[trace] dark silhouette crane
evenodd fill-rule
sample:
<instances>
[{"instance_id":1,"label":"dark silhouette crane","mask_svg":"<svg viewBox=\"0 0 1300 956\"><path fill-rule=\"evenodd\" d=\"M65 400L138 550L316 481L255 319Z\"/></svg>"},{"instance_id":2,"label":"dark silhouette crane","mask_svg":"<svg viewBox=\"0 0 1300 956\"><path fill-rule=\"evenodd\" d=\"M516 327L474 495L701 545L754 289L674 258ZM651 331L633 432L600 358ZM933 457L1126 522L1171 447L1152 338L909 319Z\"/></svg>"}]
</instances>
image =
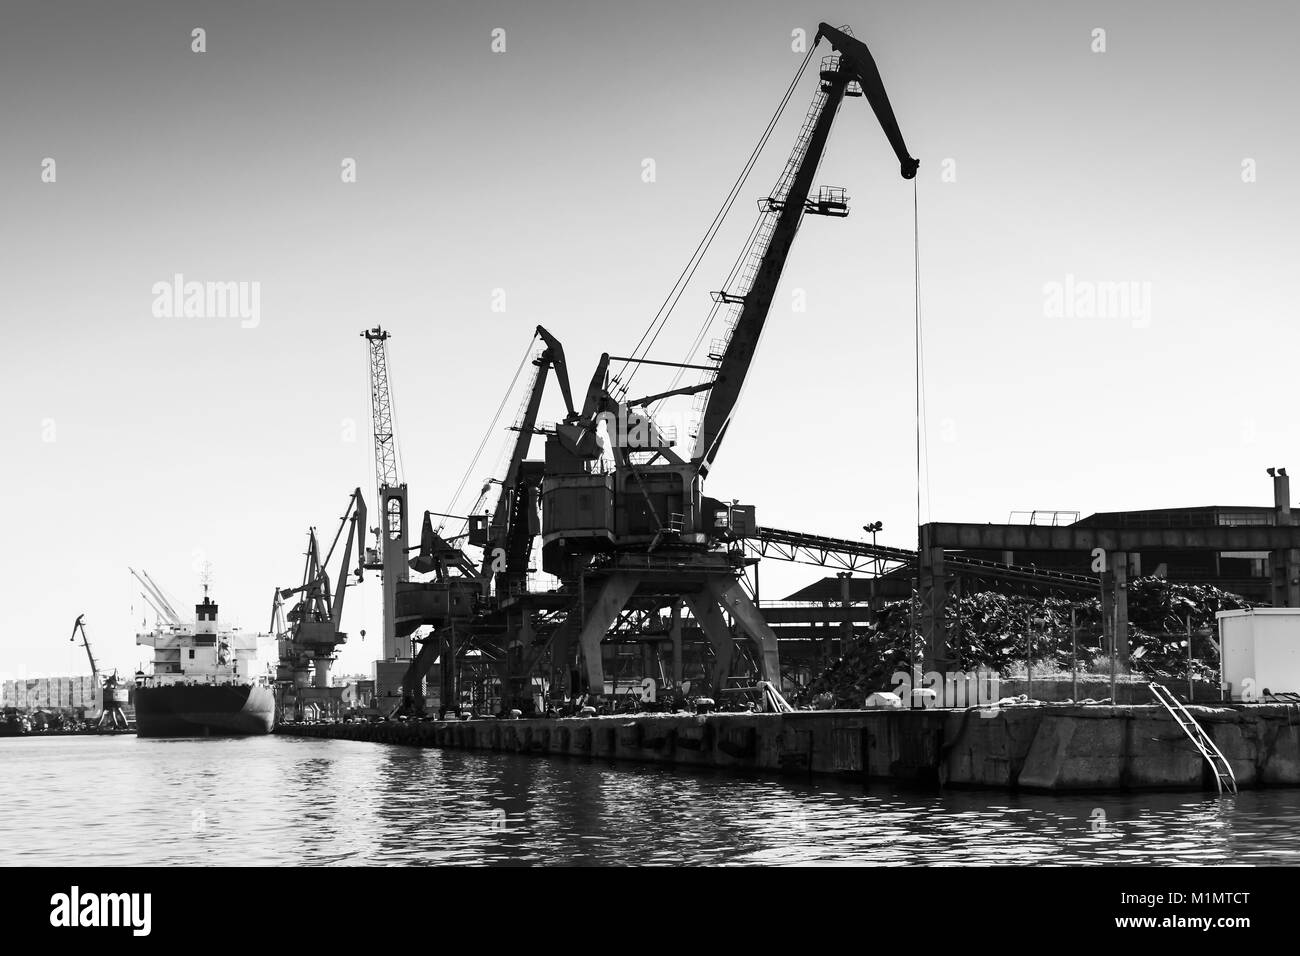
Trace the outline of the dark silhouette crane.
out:
<instances>
[{"instance_id":1,"label":"dark silhouette crane","mask_svg":"<svg viewBox=\"0 0 1300 956\"><path fill-rule=\"evenodd\" d=\"M126 698L125 689L120 687L116 670L107 679L101 680L99 668L92 651L84 623L84 613L76 617L69 642L75 642L79 632L90 664L92 675L92 685L98 698L94 703L93 711L98 710L97 729L128 730L128 724L123 708Z\"/></svg>"},{"instance_id":2,"label":"dark silhouette crane","mask_svg":"<svg viewBox=\"0 0 1300 956\"><path fill-rule=\"evenodd\" d=\"M752 508L704 496L702 486L730 425L796 234L805 214L841 217L849 212L843 188L825 186L813 197L813 182L844 96L865 96L895 153L904 179L913 179L920 164L908 152L875 63L866 46L843 30L821 23L813 47L825 39L836 52L820 61L820 84L779 181L760 203L760 218L729 287L713 297L731 311L727 333L709 355L715 366L678 366L703 370L701 384L630 400L611 393L607 372L611 356L603 354L593 382L598 413L617 411L620 423L631 412L668 396L699 393L705 403L689 457L684 461L651 423L640 437L618 434L611 443L613 475L593 466L590 442L576 454L559 446L560 430L548 440L542 500L543 566L583 596L552 638L561 657L576 638L585 665L587 692L598 697L604 692L600 643L630 608L658 617L664 607L684 601L715 652L713 682L717 690L731 671L734 640L727 619L750 641L753 668L761 680L779 681L777 638L739 582L744 552L730 545L756 529ZM673 365L641 356L623 358L625 364ZM579 420L577 426L594 429L594 421ZM647 431L653 440L647 450L642 439Z\"/></svg>"}]
</instances>

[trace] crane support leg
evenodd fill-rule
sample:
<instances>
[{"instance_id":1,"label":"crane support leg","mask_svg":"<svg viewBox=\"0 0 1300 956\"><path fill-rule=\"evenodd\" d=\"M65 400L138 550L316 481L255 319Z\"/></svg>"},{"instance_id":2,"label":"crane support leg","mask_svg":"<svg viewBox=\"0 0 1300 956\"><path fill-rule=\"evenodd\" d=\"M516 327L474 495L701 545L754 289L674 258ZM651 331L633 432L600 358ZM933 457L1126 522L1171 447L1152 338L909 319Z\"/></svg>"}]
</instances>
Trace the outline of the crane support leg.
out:
<instances>
[{"instance_id":1,"label":"crane support leg","mask_svg":"<svg viewBox=\"0 0 1300 956\"><path fill-rule=\"evenodd\" d=\"M549 648L552 655L552 673L556 672L567 659L572 640L578 629L579 616L573 612L542 642L525 647L520 673L531 675ZM563 697L563 686L556 687L556 678L551 676L551 697Z\"/></svg>"},{"instance_id":2,"label":"crane support leg","mask_svg":"<svg viewBox=\"0 0 1300 956\"><path fill-rule=\"evenodd\" d=\"M735 650L734 641L721 612L718 602L712 594L705 593L688 596L687 600L693 615L714 652L714 663L711 678L712 691L716 693L725 687L726 680L730 675Z\"/></svg>"},{"instance_id":3,"label":"crane support leg","mask_svg":"<svg viewBox=\"0 0 1300 956\"><path fill-rule=\"evenodd\" d=\"M720 582L710 582L709 591L719 605L729 612L755 647L760 665L761 678L779 684L780 679L778 641L774 633L764 620L760 612L747 595L739 581L734 580L725 585Z\"/></svg>"},{"instance_id":4,"label":"crane support leg","mask_svg":"<svg viewBox=\"0 0 1300 956\"><path fill-rule=\"evenodd\" d=\"M578 631L578 621L576 615L571 615L555 629L548 644L542 650L549 646L551 657L550 699L556 702L563 702L573 696L573 689L569 687L571 651L573 640Z\"/></svg>"},{"instance_id":5,"label":"crane support leg","mask_svg":"<svg viewBox=\"0 0 1300 956\"><path fill-rule=\"evenodd\" d=\"M610 576L602 586L595 601L587 613L579 638L579 643L583 657L589 694L599 697L604 691L604 674L601 653L601 642L638 586L639 580L631 574L617 573Z\"/></svg>"},{"instance_id":6,"label":"crane support leg","mask_svg":"<svg viewBox=\"0 0 1300 956\"><path fill-rule=\"evenodd\" d=\"M683 600L679 598L673 602L670 629L670 637L672 648L672 686L680 689L683 679L682 628L681 612Z\"/></svg>"},{"instance_id":7,"label":"crane support leg","mask_svg":"<svg viewBox=\"0 0 1300 956\"><path fill-rule=\"evenodd\" d=\"M535 633L529 613L518 612L519 620L511 629L512 636L507 645L502 658L506 665L509 681L502 684L505 709L517 708L526 713L530 712L532 703L531 676L536 659L533 655Z\"/></svg>"},{"instance_id":8,"label":"crane support leg","mask_svg":"<svg viewBox=\"0 0 1300 956\"><path fill-rule=\"evenodd\" d=\"M439 656L443 641L440 634L432 633L424 640L417 655L412 660L406 671L401 683L403 709L419 714L423 714L424 702L421 685Z\"/></svg>"}]
</instances>

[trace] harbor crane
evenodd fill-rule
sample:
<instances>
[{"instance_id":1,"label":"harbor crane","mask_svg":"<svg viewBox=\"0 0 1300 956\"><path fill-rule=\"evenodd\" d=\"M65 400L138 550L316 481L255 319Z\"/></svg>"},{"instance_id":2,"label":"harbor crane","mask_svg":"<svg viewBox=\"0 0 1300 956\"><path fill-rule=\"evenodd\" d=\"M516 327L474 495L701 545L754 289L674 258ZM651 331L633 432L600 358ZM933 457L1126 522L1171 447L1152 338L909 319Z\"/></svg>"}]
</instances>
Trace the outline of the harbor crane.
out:
<instances>
[{"instance_id":1,"label":"harbor crane","mask_svg":"<svg viewBox=\"0 0 1300 956\"><path fill-rule=\"evenodd\" d=\"M97 697L88 709L87 717L96 718L96 725L98 729L128 730L128 724L123 708L127 700L127 693L125 687L120 686L116 670L105 679L101 679L100 670L93 654L84 623L84 614L79 614L75 620L69 641L75 643L79 633L88 658L92 675L92 683Z\"/></svg>"},{"instance_id":2,"label":"harbor crane","mask_svg":"<svg viewBox=\"0 0 1300 956\"><path fill-rule=\"evenodd\" d=\"M348 584L348 574L355 546L357 557L354 573L357 584L363 580L365 564L363 546L366 524L366 508L361 488L353 492L326 556L322 561L315 527L310 527L301 584L297 587L277 590L273 598L272 631L279 639L279 659L277 680L281 693L281 704L300 720L305 706L314 705L329 713L337 711L341 698L341 689L330 688L329 671L340 645L346 643L347 635L340 629ZM336 587L332 585L328 569L340 540L344 541ZM282 603L296 596L298 600L285 614Z\"/></svg>"},{"instance_id":3,"label":"harbor crane","mask_svg":"<svg viewBox=\"0 0 1300 956\"><path fill-rule=\"evenodd\" d=\"M732 195L737 193L818 46L825 40L834 51L820 62L818 88L778 182L759 203L759 221L723 290L714 293L714 315L722 312L724 332L708 351L708 364L652 360L641 344L626 358L602 353L580 407L573 397L563 346L545 328L535 329L545 348L534 360L536 371L492 513L467 515L463 544L484 549L476 575L465 564L458 539L444 540L431 527L428 513L414 569L436 573L434 582L396 584L393 608L405 634L416 620L433 626L400 682L405 709L419 713L422 678L441 660L443 709L458 709L457 662L470 645L492 661L501 679L501 710L533 708L538 666L549 655L552 699L596 701L607 692L601 643L612 634L644 645L646 664L668 636L674 648L671 685L682 687L683 611L691 614L690 632L705 639L713 657L704 688L723 693L729 681L779 681L778 640L743 587L744 569L758 559L746 555L742 543L757 531L753 507L703 494L703 485L730 426L798 228L807 215L842 218L849 212L844 188L812 185L843 98L865 96L895 152L903 179L914 179L919 164L907 150L872 56L848 31L821 24L816 39ZM369 331L379 481L396 482L391 427L383 426L386 405L384 332ZM700 414L689 451L677 451L675 430L659 428L653 413L665 400L694 397ZM668 366L703 372L698 384L652 389L637 397L629 389L637 368ZM543 390L553 372L567 412L563 420L545 428L537 423ZM543 592L530 588L532 551L540 539L543 571L558 578L559 587ZM526 458L533 436L546 439L541 461ZM395 511L405 528L405 497Z\"/></svg>"},{"instance_id":4,"label":"harbor crane","mask_svg":"<svg viewBox=\"0 0 1300 956\"><path fill-rule=\"evenodd\" d=\"M533 333L544 345L533 361L535 372L518 420L512 427L516 434L500 484L500 492L491 515L467 515L466 544L483 549L481 563L476 569L460 548L452 546L433 531L429 513L425 515L420 556L411 562L414 570L437 574L432 586L441 587L447 598L440 603L441 616L425 639L402 680L403 712L422 713L419 688L436 661L441 661L441 698L444 709L459 707L458 666L473 645L496 661L504 688L510 681L512 655L517 662L520 654L519 634L528 632L531 611L517 600L528 596L528 576L534 542L539 532L539 496L544 462L526 460L534 436L539 434L538 417L546 383L553 372L567 409L566 423L581 418L574 405L563 345L540 324Z\"/></svg>"},{"instance_id":5,"label":"harbor crane","mask_svg":"<svg viewBox=\"0 0 1300 956\"><path fill-rule=\"evenodd\" d=\"M799 226L807 214L840 218L848 214L847 194L841 187L821 187L814 197L813 182L842 100L847 96L865 96L898 158L903 179L915 178L919 164L907 150L873 58L861 40L822 23L804 66L824 38L835 52L821 59L819 86L780 179L760 204L760 216L728 288L714 294L715 306L729 309L724 335L709 351L710 366L680 365L705 371L700 385L628 400L626 379L615 387L607 375L611 361L623 361L623 368L675 364L648 359L644 353L619 359L603 354L593 380L597 407L620 423L637 408L640 418L649 419L651 403L694 392L704 404L689 458L680 457L658 428L618 429L609 444L614 470L599 468L588 442L576 452L563 446L559 431L548 437L542 491L543 567L582 594L579 606L552 635L553 653L566 658L570 641L576 641L589 697L600 697L605 688L600 642L627 609L640 609L659 619L663 608L686 605L714 651L713 686L719 692L732 673L735 643L728 617L748 641L752 677L775 682L780 676L777 639L739 582L747 558L736 544L756 530L753 507L704 496L703 485L731 422ZM578 420L571 424L591 432L595 422Z\"/></svg>"}]
</instances>

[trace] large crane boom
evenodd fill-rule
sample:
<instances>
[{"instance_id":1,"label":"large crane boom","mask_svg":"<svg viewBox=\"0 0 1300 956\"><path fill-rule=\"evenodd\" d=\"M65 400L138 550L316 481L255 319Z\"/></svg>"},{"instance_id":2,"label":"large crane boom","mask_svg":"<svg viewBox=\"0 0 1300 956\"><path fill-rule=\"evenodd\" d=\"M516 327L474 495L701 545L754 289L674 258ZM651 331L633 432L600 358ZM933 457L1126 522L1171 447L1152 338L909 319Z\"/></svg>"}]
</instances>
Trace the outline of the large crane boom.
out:
<instances>
[{"instance_id":1,"label":"large crane boom","mask_svg":"<svg viewBox=\"0 0 1300 956\"><path fill-rule=\"evenodd\" d=\"M534 362L537 369L519 421L515 425L517 432L505 473L502 479L502 490L495 507L491 525L494 533L504 525L509 506L509 497L518 479L520 469L532 442L549 369L556 364L555 359L559 343L539 325L535 334L548 344ZM566 375L560 377L569 411L574 411ZM563 369L563 350L558 348L559 368Z\"/></svg>"},{"instance_id":2,"label":"large crane boom","mask_svg":"<svg viewBox=\"0 0 1300 956\"><path fill-rule=\"evenodd\" d=\"M354 573L359 583L363 578L364 570L363 544L366 525L366 508L360 488L356 488L348 509L351 515L341 566L340 578L331 609L331 621L337 626L341 623L344 603L347 587L347 570L351 562L354 546L357 554L357 565ZM342 530L340 525L340 531L336 532L335 545ZM348 521L348 513L345 512L344 521ZM334 544L329 552L332 557ZM328 566L329 555L325 561Z\"/></svg>"},{"instance_id":3,"label":"large crane boom","mask_svg":"<svg viewBox=\"0 0 1300 956\"><path fill-rule=\"evenodd\" d=\"M331 622L337 626L341 620L349 566L351 563L354 545L359 540L358 527L364 531L366 519L366 508L360 488L356 488L342 517L329 551L322 561L315 528L310 528L302 581L298 587L276 591L282 600L301 593L305 612L311 619ZM332 587L328 567L345 528L347 536L340 566L338 589ZM364 564L362 552L358 547L357 565L353 572L358 582L364 579Z\"/></svg>"},{"instance_id":4,"label":"large crane boom","mask_svg":"<svg viewBox=\"0 0 1300 956\"><path fill-rule=\"evenodd\" d=\"M536 479L530 482L524 473L525 459L536 431L540 407L549 371L553 369L565 403L568 420L575 420L580 416L575 408L563 348L560 342L539 324L534 333L545 343L545 348L535 361L537 369L520 419L515 425L517 433L489 528L489 544L484 553L484 573L495 567L498 594L508 592L511 583L522 584L525 579L535 530L529 513L537 504L533 498ZM504 556L504 567L499 559Z\"/></svg>"},{"instance_id":5,"label":"large crane boom","mask_svg":"<svg viewBox=\"0 0 1300 956\"><path fill-rule=\"evenodd\" d=\"M720 355L690 459L702 476L706 475L717 454L744 385L796 233L805 213L845 215L848 209L841 192L829 192L811 201L812 184L843 96L865 94L898 157L903 178L913 178L920 163L909 156L875 64L866 46L856 39L822 23L815 42L825 36L840 55L823 59L821 66L821 86L811 106L783 175L770 196L761 203L762 217L748 255L753 267L740 271L742 285L719 294L739 309Z\"/></svg>"},{"instance_id":6,"label":"large crane boom","mask_svg":"<svg viewBox=\"0 0 1300 956\"><path fill-rule=\"evenodd\" d=\"M77 616L72 631L70 638L70 642L75 642L79 630L88 657L92 674L95 679L95 684L98 688L99 681L98 676L99 670L90 645L83 622L84 614Z\"/></svg>"}]
</instances>

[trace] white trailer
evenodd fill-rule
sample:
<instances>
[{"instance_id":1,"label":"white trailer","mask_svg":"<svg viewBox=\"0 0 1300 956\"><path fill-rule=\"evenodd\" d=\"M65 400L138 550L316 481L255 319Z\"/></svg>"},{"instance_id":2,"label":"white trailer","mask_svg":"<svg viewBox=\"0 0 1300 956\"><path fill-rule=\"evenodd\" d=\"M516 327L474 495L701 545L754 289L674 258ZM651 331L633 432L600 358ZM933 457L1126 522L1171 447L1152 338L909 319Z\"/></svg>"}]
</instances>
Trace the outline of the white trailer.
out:
<instances>
[{"instance_id":1,"label":"white trailer","mask_svg":"<svg viewBox=\"0 0 1300 956\"><path fill-rule=\"evenodd\" d=\"M1221 683L1233 701L1261 700L1267 694L1300 693L1300 608L1257 608L1217 612L1221 653Z\"/></svg>"}]
</instances>

